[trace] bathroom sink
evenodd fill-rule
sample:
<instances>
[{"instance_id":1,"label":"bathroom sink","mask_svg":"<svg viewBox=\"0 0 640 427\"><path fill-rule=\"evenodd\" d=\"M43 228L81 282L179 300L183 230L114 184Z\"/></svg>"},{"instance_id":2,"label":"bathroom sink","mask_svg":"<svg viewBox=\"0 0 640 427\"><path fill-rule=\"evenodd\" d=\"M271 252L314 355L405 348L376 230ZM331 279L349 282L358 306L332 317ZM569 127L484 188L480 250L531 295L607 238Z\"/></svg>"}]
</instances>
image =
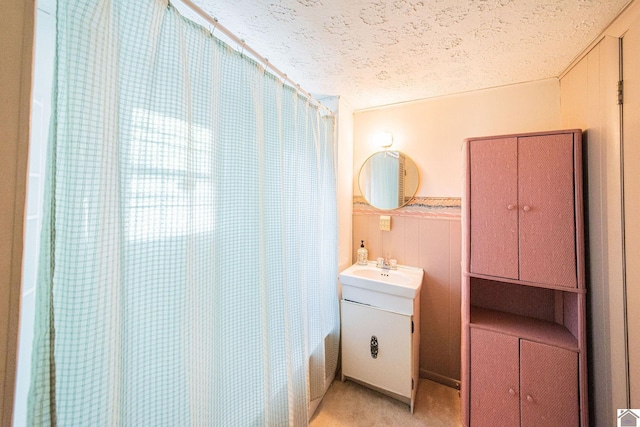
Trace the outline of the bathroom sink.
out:
<instances>
[{"instance_id":1,"label":"bathroom sink","mask_svg":"<svg viewBox=\"0 0 640 427\"><path fill-rule=\"evenodd\" d=\"M386 309L403 312L412 310L413 300L420 291L424 274L423 269L399 265L396 270L378 268L375 262L370 262L366 265L355 264L340 273L340 281L342 285L343 299L375 306Z\"/></svg>"}]
</instances>

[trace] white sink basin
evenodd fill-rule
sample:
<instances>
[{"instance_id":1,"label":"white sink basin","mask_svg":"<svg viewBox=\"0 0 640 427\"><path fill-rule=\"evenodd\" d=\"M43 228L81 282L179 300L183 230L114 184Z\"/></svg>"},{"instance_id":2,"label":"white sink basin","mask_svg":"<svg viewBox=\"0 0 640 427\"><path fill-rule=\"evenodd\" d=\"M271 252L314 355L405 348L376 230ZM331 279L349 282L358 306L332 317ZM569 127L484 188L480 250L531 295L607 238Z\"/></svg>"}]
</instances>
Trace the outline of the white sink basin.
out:
<instances>
[{"instance_id":1,"label":"white sink basin","mask_svg":"<svg viewBox=\"0 0 640 427\"><path fill-rule=\"evenodd\" d=\"M340 280L342 287L343 299L379 307L395 311L403 312L412 310L413 300L420 291L424 273L421 268L408 267L399 265L397 270L392 270L377 268L375 262L370 262L366 265L355 264L340 273Z\"/></svg>"}]
</instances>

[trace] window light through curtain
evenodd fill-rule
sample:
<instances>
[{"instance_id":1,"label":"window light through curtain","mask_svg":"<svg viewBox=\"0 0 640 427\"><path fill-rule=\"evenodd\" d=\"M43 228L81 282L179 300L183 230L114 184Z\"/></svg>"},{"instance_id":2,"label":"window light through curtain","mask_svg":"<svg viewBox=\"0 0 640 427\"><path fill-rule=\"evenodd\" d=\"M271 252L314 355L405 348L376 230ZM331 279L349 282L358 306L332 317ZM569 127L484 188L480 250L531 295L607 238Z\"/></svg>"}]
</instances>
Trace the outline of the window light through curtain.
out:
<instances>
[{"instance_id":1,"label":"window light through curtain","mask_svg":"<svg viewBox=\"0 0 640 427\"><path fill-rule=\"evenodd\" d=\"M29 413L30 425L95 425L168 426L209 425L306 425L308 400L320 397L337 364L339 321L337 294L337 224L333 143L334 120L262 68L183 17L163 1L66 0L58 2L55 91L40 265Z\"/></svg>"}]
</instances>

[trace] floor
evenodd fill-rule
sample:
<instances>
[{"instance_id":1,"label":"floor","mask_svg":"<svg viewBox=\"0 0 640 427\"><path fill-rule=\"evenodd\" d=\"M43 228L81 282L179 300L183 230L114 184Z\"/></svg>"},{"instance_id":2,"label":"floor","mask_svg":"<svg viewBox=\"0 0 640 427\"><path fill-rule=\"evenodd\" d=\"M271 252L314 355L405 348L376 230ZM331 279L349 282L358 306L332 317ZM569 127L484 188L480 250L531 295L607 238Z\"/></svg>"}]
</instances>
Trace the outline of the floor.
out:
<instances>
[{"instance_id":1,"label":"floor","mask_svg":"<svg viewBox=\"0 0 640 427\"><path fill-rule=\"evenodd\" d=\"M343 382L335 379L329 388L309 425L313 427L320 427L381 426L415 426L452 427L461 426L460 418L461 412L460 400L458 390L424 379L419 379L417 394L413 415L408 405L350 381Z\"/></svg>"}]
</instances>

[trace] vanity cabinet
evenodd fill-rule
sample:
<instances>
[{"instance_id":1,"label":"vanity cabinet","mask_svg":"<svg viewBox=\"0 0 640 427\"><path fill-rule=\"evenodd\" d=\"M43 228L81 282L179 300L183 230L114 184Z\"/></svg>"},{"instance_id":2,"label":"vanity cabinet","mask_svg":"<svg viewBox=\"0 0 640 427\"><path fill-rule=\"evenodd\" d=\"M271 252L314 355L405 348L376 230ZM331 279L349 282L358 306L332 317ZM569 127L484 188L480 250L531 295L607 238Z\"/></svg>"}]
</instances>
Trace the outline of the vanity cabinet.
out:
<instances>
[{"instance_id":1,"label":"vanity cabinet","mask_svg":"<svg viewBox=\"0 0 640 427\"><path fill-rule=\"evenodd\" d=\"M588 426L586 335L586 296L584 266L584 240L582 198L582 146L580 129L465 139L464 158L466 175L462 214L463 236L461 395L464 425L475 427L501 425L518 426Z\"/></svg>"},{"instance_id":2,"label":"vanity cabinet","mask_svg":"<svg viewBox=\"0 0 640 427\"><path fill-rule=\"evenodd\" d=\"M422 269L403 266L398 266L397 270L386 270L375 267L375 262L365 266L355 265L341 273L342 292L341 309L341 338L342 380L350 379L408 404L413 414L419 375L420 321L420 293L423 277Z\"/></svg>"},{"instance_id":3,"label":"vanity cabinet","mask_svg":"<svg viewBox=\"0 0 640 427\"><path fill-rule=\"evenodd\" d=\"M406 398L411 399L413 382L412 361L413 334L412 330L413 316L397 313L366 305L342 300L342 337L343 341L342 358L342 367L343 375Z\"/></svg>"}]
</instances>

